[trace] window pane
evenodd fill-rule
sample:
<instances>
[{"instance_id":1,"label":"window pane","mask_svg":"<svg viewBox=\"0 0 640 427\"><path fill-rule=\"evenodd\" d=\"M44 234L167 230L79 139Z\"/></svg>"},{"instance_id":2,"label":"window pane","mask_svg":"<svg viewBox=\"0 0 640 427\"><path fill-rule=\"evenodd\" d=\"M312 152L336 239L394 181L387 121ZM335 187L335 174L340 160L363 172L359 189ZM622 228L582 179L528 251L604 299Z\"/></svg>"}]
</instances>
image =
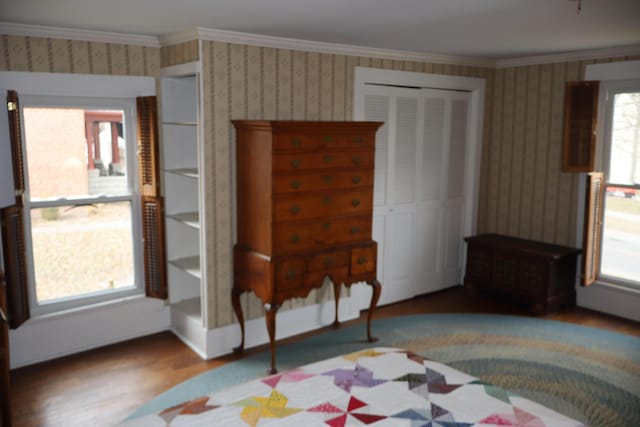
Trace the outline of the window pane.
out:
<instances>
[{"instance_id":1,"label":"window pane","mask_svg":"<svg viewBox=\"0 0 640 427\"><path fill-rule=\"evenodd\" d=\"M612 183L629 185L636 184L640 184L640 93L623 93L615 95L613 125L611 137L611 148L608 183Z\"/></svg>"},{"instance_id":2,"label":"window pane","mask_svg":"<svg viewBox=\"0 0 640 427\"><path fill-rule=\"evenodd\" d=\"M93 110L62 108L25 108L23 112L25 127L25 139L30 195L31 200L37 200L96 195L120 195L127 194L126 142L123 131L123 111Z\"/></svg>"},{"instance_id":3,"label":"window pane","mask_svg":"<svg viewBox=\"0 0 640 427\"><path fill-rule=\"evenodd\" d=\"M76 207L72 205L31 209L33 251L37 299L39 303L92 293L132 287L134 283L133 243L131 221L131 206L129 202L118 202Z\"/></svg>"},{"instance_id":4,"label":"window pane","mask_svg":"<svg viewBox=\"0 0 640 427\"><path fill-rule=\"evenodd\" d=\"M640 92L622 93L615 95L614 104L610 155L606 193L601 266L601 274L610 277L640 285L640 264L637 257L640 252L640 191L637 186L640 182Z\"/></svg>"},{"instance_id":5,"label":"window pane","mask_svg":"<svg viewBox=\"0 0 640 427\"><path fill-rule=\"evenodd\" d=\"M640 284L640 265L638 258L640 251L640 201L637 196L633 198L629 198L617 195L607 191L603 234L601 274L606 276L618 278Z\"/></svg>"}]
</instances>

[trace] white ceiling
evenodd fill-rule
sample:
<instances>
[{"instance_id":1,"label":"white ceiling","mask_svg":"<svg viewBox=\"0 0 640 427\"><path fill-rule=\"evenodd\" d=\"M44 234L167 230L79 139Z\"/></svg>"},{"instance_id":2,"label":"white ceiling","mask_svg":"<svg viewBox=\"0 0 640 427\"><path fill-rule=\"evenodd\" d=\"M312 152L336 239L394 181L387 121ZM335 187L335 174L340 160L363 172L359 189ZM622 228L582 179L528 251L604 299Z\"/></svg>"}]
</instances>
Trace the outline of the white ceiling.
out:
<instances>
[{"instance_id":1,"label":"white ceiling","mask_svg":"<svg viewBox=\"0 0 640 427\"><path fill-rule=\"evenodd\" d=\"M502 59L592 49L640 45L640 0L581 0L582 10L577 14L578 0L12 0L0 0L0 21L17 23L156 36L191 30L197 27L227 30L315 41L428 53Z\"/></svg>"}]
</instances>

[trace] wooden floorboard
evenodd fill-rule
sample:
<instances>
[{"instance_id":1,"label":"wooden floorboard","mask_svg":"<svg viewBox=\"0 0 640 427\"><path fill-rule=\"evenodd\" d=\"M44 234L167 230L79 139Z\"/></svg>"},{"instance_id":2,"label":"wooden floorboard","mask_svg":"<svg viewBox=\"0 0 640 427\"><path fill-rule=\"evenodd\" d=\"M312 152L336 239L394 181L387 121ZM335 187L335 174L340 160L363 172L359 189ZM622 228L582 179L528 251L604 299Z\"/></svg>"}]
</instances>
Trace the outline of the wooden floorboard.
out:
<instances>
[{"instance_id":1,"label":"wooden floorboard","mask_svg":"<svg viewBox=\"0 0 640 427\"><path fill-rule=\"evenodd\" d=\"M227 356L208 361L202 360L169 331L38 364L11 371L11 399L15 427L58 426L110 426L122 420L138 407L164 391L195 375L238 359L238 356ZM431 313L488 313L526 315L522 308L486 295L471 295L459 287L415 298L409 301L381 307L375 311L374 319L410 314ZM640 323L580 308L576 308L559 314L550 315L545 318L585 325L640 336ZM282 341L287 342L299 340L327 330L323 329ZM245 351L245 355L266 349L266 345ZM358 319L345 324L350 324L364 321L365 314Z\"/></svg>"}]
</instances>

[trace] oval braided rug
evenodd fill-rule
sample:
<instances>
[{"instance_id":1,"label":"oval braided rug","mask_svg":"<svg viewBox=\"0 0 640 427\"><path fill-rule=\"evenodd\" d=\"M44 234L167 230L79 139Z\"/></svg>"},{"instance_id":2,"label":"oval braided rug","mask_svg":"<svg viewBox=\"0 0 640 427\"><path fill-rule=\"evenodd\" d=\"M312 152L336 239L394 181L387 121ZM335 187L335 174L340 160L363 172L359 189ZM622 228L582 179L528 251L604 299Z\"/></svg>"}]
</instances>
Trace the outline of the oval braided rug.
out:
<instances>
[{"instance_id":1,"label":"oval braided rug","mask_svg":"<svg viewBox=\"0 0 640 427\"><path fill-rule=\"evenodd\" d=\"M280 371L375 345L403 347L528 398L593 427L640 427L640 338L588 327L556 321L514 316L467 314L425 314L384 319L372 322L372 333L380 339L377 343L369 343L363 340L366 335L364 325L360 324L329 331L302 341L277 347L277 364ZM136 411L130 418L148 414L238 383L266 375L271 355L265 351L201 374L165 392Z\"/></svg>"}]
</instances>

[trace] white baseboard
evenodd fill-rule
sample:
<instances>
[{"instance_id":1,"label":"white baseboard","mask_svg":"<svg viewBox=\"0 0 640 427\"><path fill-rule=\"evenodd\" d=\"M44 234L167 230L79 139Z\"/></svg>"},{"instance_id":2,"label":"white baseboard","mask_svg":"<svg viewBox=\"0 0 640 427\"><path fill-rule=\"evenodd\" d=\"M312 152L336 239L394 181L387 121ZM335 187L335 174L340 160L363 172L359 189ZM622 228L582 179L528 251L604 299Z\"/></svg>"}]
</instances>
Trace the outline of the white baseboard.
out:
<instances>
[{"instance_id":1,"label":"white baseboard","mask_svg":"<svg viewBox=\"0 0 640 427\"><path fill-rule=\"evenodd\" d=\"M240 326L236 323L207 331L203 328L199 332L194 325L188 326L185 321L178 324L172 324L171 330L188 346L204 359L208 359L232 353L233 347L240 345ZM324 327L333 324L335 313L333 300L322 303L306 306L296 309L279 312L276 317L276 340L285 338ZM265 316L245 322L245 349L268 343L268 334L266 329ZM339 318L341 322L359 318L360 312L352 299L347 297L340 300L339 309ZM206 333L206 348L202 348L201 333Z\"/></svg>"},{"instance_id":2,"label":"white baseboard","mask_svg":"<svg viewBox=\"0 0 640 427\"><path fill-rule=\"evenodd\" d=\"M10 330L10 362L13 369L155 333L170 330L204 360L231 353L233 348L240 344L240 329L237 323L206 331L198 321L186 316L182 319L162 301L140 297L133 297L124 300L76 311L32 318L15 330ZM333 300L322 303L281 312L277 314L276 339L281 339L324 327L333 323L335 313ZM245 322L245 349L268 343L265 317ZM346 321L358 318L360 311L352 298L346 297L340 300L339 320Z\"/></svg>"},{"instance_id":3,"label":"white baseboard","mask_svg":"<svg viewBox=\"0 0 640 427\"><path fill-rule=\"evenodd\" d=\"M577 286L577 305L581 307L590 309L606 313L636 321L640 321L640 291L624 287L596 282L592 285L588 287Z\"/></svg>"},{"instance_id":4,"label":"white baseboard","mask_svg":"<svg viewBox=\"0 0 640 427\"><path fill-rule=\"evenodd\" d=\"M145 298L143 295L79 310L31 318L17 329L9 331L11 368L17 368L131 339L167 330L169 329L169 308L163 301Z\"/></svg>"}]
</instances>

